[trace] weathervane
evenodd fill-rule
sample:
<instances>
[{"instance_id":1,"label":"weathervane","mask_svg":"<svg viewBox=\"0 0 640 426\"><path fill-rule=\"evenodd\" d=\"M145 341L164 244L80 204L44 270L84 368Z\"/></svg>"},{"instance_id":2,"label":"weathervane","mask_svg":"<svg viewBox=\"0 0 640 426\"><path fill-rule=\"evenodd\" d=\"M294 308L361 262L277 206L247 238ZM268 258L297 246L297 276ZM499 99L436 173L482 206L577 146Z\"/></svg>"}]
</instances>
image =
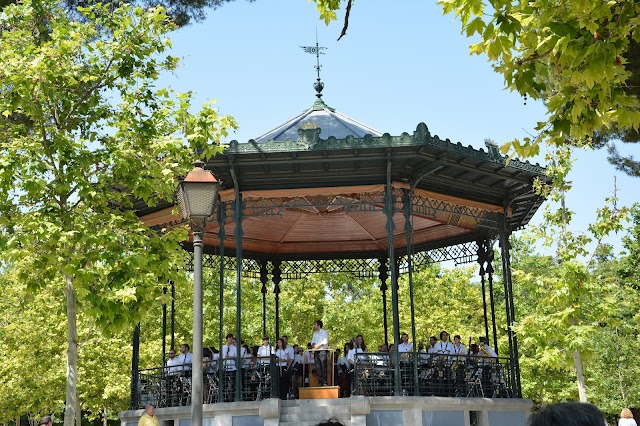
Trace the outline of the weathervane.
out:
<instances>
[{"instance_id":1,"label":"weathervane","mask_svg":"<svg viewBox=\"0 0 640 426\"><path fill-rule=\"evenodd\" d=\"M317 28L316 31L316 46L300 46L306 53L315 54L317 59L317 63L315 67L317 71L317 81L314 85L314 88L317 92L316 96L320 99L322 95L321 93L324 87L324 83L321 82L320 75L321 66L319 62L319 58L320 54L325 54L321 51L327 48L326 47L322 47L318 45Z\"/></svg>"}]
</instances>

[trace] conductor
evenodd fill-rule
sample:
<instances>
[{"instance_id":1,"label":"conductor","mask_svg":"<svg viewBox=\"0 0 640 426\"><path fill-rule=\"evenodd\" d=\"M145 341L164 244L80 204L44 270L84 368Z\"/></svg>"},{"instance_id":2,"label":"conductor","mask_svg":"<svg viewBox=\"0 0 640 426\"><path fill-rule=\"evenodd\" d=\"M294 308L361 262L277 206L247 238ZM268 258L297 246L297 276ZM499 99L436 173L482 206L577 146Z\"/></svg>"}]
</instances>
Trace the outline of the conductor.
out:
<instances>
[{"instance_id":1,"label":"conductor","mask_svg":"<svg viewBox=\"0 0 640 426\"><path fill-rule=\"evenodd\" d=\"M315 358L316 371L318 379L318 386L327 386L327 366L328 350L321 350L315 353ZM318 319L313 323L314 333L311 342L313 349L328 349L328 332L323 329L323 322Z\"/></svg>"}]
</instances>

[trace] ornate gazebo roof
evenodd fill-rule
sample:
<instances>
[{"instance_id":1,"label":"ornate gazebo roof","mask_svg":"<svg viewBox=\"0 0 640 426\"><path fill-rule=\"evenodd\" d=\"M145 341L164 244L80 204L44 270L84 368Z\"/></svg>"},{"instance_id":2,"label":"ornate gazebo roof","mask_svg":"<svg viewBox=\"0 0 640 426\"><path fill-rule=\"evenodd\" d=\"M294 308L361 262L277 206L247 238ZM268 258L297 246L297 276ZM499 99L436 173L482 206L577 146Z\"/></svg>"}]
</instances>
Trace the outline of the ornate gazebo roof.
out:
<instances>
[{"instance_id":1,"label":"ornate gazebo roof","mask_svg":"<svg viewBox=\"0 0 640 426\"><path fill-rule=\"evenodd\" d=\"M259 259L372 258L386 255L388 248L384 195L387 182L393 187L394 213L394 248L399 255L406 251L407 241L405 197L411 196L411 242L416 252L497 237L504 216L509 229L516 230L527 224L544 200L532 191L535 178L546 179L543 167L502 156L496 145L486 142L486 150L465 146L431 135L426 125L421 122L412 134L406 133L396 136L381 133L327 107L319 96L313 107L256 139L243 143L232 141L222 154L208 160L206 166L224 183L220 195L225 212L225 249L231 254L235 248L233 211L237 192L241 194L243 205L243 226L242 249L244 257ZM171 226L183 222L168 203L151 209L141 205L138 211L142 219L151 226ZM213 220L205 230L204 245L214 252L219 245L219 224Z\"/></svg>"}]
</instances>

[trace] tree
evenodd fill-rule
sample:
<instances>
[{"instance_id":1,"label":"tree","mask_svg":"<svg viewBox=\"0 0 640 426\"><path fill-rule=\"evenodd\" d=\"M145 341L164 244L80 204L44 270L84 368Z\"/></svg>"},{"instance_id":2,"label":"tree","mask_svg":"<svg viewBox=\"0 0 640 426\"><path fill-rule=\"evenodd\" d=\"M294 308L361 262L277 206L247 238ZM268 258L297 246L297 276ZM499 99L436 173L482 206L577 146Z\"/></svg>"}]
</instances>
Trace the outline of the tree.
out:
<instances>
[{"instance_id":1,"label":"tree","mask_svg":"<svg viewBox=\"0 0 640 426\"><path fill-rule=\"evenodd\" d=\"M506 143L501 147L506 154L511 149L520 156L527 157L537 154L542 143L558 146L598 147L619 136L624 142L639 142L640 103L638 82L640 78L640 4L634 0L624 0L605 2L594 0L580 1L568 0L532 2L522 2L518 0L491 0L488 4L479 0L439 0L445 14L453 12L461 24L463 34L477 41L469 47L472 54L486 54L495 71L502 74L507 88L529 98L543 101L547 108L547 119L538 123L536 135ZM623 157L612 144L610 161L628 174L639 175L640 164L631 157ZM346 2L339 0L315 0L321 19L328 23L337 17L336 12ZM348 24L351 0L346 5L344 32Z\"/></svg>"},{"instance_id":2,"label":"tree","mask_svg":"<svg viewBox=\"0 0 640 426\"><path fill-rule=\"evenodd\" d=\"M176 70L177 60L165 53L171 43L164 35L175 27L161 7L147 11L127 5L114 9L101 5L80 9L85 19L76 22L54 1L30 1L6 7L0 13L0 131L0 227L3 257L30 291L35 293L48 284L57 286L57 295L64 298L67 327L67 352L65 426L73 426L77 410L78 356L77 315L86 315L108 334L131 329L144 315L149 305L157 303L164 282L185 280L185 276L175 272L185 259L179 243L187 237L185 227L173 231L150 229L138 220L132 205L138 199L150 206L173 197L177 176L185 175L195 151L206 159L220 150L219 142L235 124L207 103L198 114L191 113L191 94L176 94L154 85L160 73Z\"/></svg>"},{"instance_id":3,"label":"tree","mask_svg":"<svg viewBox=\"0 0 640 426\"><path fill-rule=\"evenodd\" d=\"M177 26L184 26L189 24L193 21L197 22L202 20L206 17L205 9L211 9L215 10L223 5L236 0L178 0L174 1L166 0L155 1L147 0L140 0L131 2L134 5L144 8L155 7L159 6L164 8L169 16ZM63 4L67 11L72 15L82 17L82 14L77 13L77 7L87 7L99 3L92 0L64 0ZM0 0L0 10L9 5L17 3L17 0ZM117 6L119 2L112 2L113 6ZM251 2L256 0L246 0Z\"/></svg>"}]
</instances>

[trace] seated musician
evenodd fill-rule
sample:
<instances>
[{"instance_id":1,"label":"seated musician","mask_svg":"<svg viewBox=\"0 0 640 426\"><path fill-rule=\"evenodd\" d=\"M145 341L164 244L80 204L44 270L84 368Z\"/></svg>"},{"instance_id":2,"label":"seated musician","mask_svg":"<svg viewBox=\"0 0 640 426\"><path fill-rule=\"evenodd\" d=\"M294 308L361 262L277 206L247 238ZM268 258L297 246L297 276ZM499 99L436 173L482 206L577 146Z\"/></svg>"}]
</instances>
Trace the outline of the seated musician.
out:
<instances>
[{"instance_id":1,"label":"seated musician","mask_svg":"<svg viewBox=\"0 0 640 426\"><path fill-rule=\"evenodd\" d=\"M479 350L479 354L483 359L484 363L491 363L495 362L498 356L494 349L489 345L486 337L480 335L478 344Z\"/></svg>"},{"instance_id":2,"label":"seated musician","mask_svg":"<svg viewBox=\"0 0 640 426\"><path fill-rule=\"evenodd\" d=\"M378 352L380 353L371 358L375 360L375 364L379 366L384 366L389 364L389 358L388 349L386 344L383 344L378 346Z\"/></svg>"},{"instance_id":3,"label":"seated musician","mask_svg":"<svg viewBox=\"0 0 640 426\"><path fill-rule=\"evenodd\" d=\"M467 355L468 354L468 350L465 345L461 343L461 338L459 335L455 335L454 338L453 348L451 353L456 355L454 358L455 361L464 361L464 358L457 355Z\"/></svg>"}]
</instances>

